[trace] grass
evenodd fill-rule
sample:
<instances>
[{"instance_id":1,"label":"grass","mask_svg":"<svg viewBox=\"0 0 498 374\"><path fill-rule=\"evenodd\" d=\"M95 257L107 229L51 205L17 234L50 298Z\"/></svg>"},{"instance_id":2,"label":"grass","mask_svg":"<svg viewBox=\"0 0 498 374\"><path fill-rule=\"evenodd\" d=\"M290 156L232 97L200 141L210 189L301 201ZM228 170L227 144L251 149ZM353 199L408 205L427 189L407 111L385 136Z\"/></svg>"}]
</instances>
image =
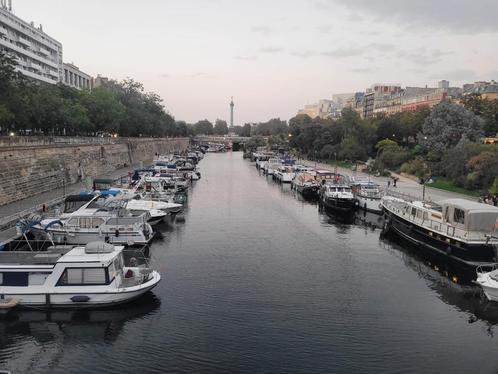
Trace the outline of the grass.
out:
<instances>
[{"instance_id":1,"label":"grass","mask_svg":"<svg viewBox=\"0 0 498 374\"><path fill-rule=\"evenodd\" d=\"M338 160L337 162L337 166L343 168L352 169L355 164L351 162ZM333 166L335 166L335 160L325 160L322 162L329 164Z\"/></svg>"},{"instance_id":2,"label":"grass","mask_svg":"<svg viewBox=\"0 0 498 374\"><path fill-rule=\"evenodd\" d=\"M448 191L476 197L480 196L480 195L479 191L476 191L468 190L464 188L456 186L453 182L440 178L439 178L434 182L426 185L429 187Z\"/></svg>"}]
</instances>

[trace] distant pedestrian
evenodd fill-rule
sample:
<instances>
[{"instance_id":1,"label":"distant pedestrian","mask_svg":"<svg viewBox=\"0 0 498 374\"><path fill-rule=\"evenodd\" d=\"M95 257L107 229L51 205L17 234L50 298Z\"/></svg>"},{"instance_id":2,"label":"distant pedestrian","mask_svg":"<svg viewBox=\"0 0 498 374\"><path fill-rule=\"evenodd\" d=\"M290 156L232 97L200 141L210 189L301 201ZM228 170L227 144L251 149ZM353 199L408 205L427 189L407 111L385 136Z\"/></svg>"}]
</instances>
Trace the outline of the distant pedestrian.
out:
<instances>
[{"instance_id":1,"label":"distant pedestrian","mask_svg":"<svg viewBox=\"0 0 498 374\"><path fill-rule=\"evenodd\" d=\"M390 187L391 182L389 179L387 183L388 187L389 189Z\"/></svg>"},{"instance_id":2,"label":"distant pedestrian","mask_svg":"<svg viewBox=\"0 0 498 374\"><path fill-rule=\"evenodd\" d=\"M493 197L493 204L494 206L498 206L498 195L495 194Z\"/></svg>"},{"instance_id":3,"label":"distant pedestrian","mask_svg":"<svg viewBox=\"0 0 498 374\"><path fill-rule=\"evenodd\" d=\"M396 187L397 180L396 176L394 179L393 177L393 187Z\"/></svg>"}]
</instances>

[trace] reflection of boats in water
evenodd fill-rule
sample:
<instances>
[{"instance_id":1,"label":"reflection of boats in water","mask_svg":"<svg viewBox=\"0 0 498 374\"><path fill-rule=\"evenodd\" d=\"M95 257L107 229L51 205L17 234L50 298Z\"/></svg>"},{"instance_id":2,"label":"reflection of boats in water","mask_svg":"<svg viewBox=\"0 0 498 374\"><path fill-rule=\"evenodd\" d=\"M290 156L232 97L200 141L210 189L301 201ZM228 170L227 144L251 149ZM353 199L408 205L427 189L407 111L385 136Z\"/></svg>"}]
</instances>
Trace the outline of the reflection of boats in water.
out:
<instances>
[{"instance_id":1,"label":"reflection of boats in water","mask_svg":"<svg viewBox=\"0 0 498 374\"><path fill-rule=\"evenodd\" d=\"M482 295L478 287L473 284L472 280L474 276L474 272L467 267L442 261L430 252L422 252L414 249L409 246L400 247L395 242L387 241L390 245L385 247L395 255L400 256L406 267L416 272L418 276L426 281L429 288L434 291L440 300L447 304L468 315L468 322L472 323L480 320L486 322L490 327L498 324L498 304L488 302Z\"/></svg>"},{"instance_id":2,"label":"reflection of boats in water","mask_svg":"<svg viewBox=\"0 0 498 374\"><path fill-rule=\"evenodd\" d=\"M86 344L91 345L115 342L130 322L148 319L152 315L158 312L161 302L153 293L145 294L140 300L127 304L125 308L94 310L57 310L53 311L29 310L16 310L0 319L0 367L11 370L13 373L30 372L33 367L40 368L45 366L50 367L59 361L67 350L75 349ZM1 352L10 352L4 356ZM131 328L135 325L131 323Z\"/></svg>"}]
</instances>

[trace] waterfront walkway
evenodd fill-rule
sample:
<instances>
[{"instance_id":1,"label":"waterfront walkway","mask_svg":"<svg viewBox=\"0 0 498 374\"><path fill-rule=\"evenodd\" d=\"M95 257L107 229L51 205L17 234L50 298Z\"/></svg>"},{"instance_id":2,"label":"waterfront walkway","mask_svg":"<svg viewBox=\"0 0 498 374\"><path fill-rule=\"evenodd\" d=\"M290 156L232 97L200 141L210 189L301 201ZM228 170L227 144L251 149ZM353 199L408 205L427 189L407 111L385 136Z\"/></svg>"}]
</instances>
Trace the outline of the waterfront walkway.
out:
<instances>
[{"instance_id":1,"label":"waterfront walkway","mask_svg":"<svg viewBox=\"0 0 498 374\"><path fill-rule=\"evenodd\" d=\"M369 178L374 182L384 188L388 188L388 181L390 181L390 190L416 197L422 199L423 191L423 186L416 181L398 174L392 174L398 179L395 187L393 187L392 178L386 177L378 177L362 172L356 172L346 168L338 167L337 168L338 173L345 175L363 178ZM430 185L426 185L425 192L425 199L435 201L452 198L460 198L470 200L477 201L476 197L466 195L434 188L431 188ZM328 164L304 160L297 161L310 166L334 171L335 166Z\"/></svg>"}]
</instances>

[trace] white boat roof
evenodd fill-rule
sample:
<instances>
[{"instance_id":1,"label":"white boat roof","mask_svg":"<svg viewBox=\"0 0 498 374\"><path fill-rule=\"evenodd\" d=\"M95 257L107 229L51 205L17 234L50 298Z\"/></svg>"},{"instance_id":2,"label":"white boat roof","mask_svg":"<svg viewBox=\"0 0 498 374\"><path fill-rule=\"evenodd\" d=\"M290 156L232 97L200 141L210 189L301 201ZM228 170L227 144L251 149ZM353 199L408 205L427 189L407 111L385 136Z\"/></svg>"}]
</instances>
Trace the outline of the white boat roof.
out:
<instances>
[{"instance_id":1,"label":"white boat roof","mask_svg":"<svg viewBox=\"0 0 498 374\"><path fill-rule=\"evenodd\" d=\"M88 243L86 247L84 246L76 247L71 250L60 258L57 262L71 263L92 262L102 262L106 263L111 261L124 250L124 246L114 246L109 244L103 243ZM93 245L102 247L101 251L95 250L89 251L88 247Z\"/></svg>"},{"instance_id":2,"label":"white boat roof","mask_svg":"<svg viewBox=\"0 0 498 374\"><path fill-rule=\"evenodd\" d=\"M456 198L452 199L448 199L440 201L441 206L453 206L462 209L466 211L479 212L487 212L498 213L498 207L493 206L488 204L481 203L469 200L463 199Z\"/></svg>"}]
</instances>

